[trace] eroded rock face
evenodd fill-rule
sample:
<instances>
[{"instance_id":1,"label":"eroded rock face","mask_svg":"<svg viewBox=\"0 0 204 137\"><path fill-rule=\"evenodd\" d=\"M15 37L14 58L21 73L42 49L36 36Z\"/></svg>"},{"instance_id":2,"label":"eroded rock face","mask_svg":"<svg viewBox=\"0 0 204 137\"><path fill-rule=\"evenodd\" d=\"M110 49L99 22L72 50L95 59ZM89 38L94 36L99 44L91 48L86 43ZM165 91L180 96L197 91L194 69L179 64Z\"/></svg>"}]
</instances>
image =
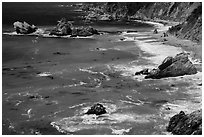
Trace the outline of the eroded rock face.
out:
<instances>
[{"instance_id":1,"label":"eroded rock face","mask_svg":"<svg viewBox=\"0 0 204 137\"><path fill-rule=\"evenodd\" d=\"M37 27L33 25L32 26L29 24L25 22L21 23L23 22L16 21L18 22L14 22L14 25L13 23L15 31L19 34L29 34L35 32L37 29Z\"/></svg>"},{"instance_id":2,"label":"eroded rock face","mask_svg":"<svg viewBox=\"0 0 204 137\"><path fill-rule=\"evenodd\" d=\"M198 110L196 111L195 111L190 114L186 114L182 111L178 114L174 115L170 120L169 125L167 127L167 131L177 135L201 135L202 133L202 110Z\"/></svg>"},{"instance_id":3,"label":"eroded rock face","mask_svg":"<svg viewBox=\"0 0 204 137\"><path fill-rule=\"evenodd\" d=\"M137 74L141 74L148 75L144 77L147 78L145 79L150 78L157 79L167 77L173 77L187 75L195 74L197 73L197 69L196 68L188 58L188 55L185 53L179 53L173 58L174 57L169 57L165 58L161 65L158 66L158 68L146 71L145 72L144 74L143 71L138 72L134 73ZM142 72L143 73L139 73L141 72Z\"/></svg>"},{"instance_id":4,"label":"eroded rock face","mask_svg":"<svg viewBox=\"0 0 204 137\"><path fill-rule=\"evenodd\" d=\"M96 103L98 104L94 104L85 114L89 114L87 115L92 114L99 115L107 113L106 110L106 109L102 104Z\"/></svg>"}]
</instances>

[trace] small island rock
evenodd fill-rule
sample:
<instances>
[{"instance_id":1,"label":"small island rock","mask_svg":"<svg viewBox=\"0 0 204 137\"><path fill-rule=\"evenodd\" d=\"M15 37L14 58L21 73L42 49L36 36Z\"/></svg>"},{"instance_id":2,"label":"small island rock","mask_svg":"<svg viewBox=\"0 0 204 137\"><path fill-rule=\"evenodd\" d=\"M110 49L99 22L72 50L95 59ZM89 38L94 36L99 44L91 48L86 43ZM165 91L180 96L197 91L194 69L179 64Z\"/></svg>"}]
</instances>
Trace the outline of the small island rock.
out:
<instances>
[{"instance_id":1,"label":"small island rock","mask_svg":"<svg viewBox=\"0 0 204 137\"><path fill-rule=\"evenodd\" d=\"M16 21L18 22L14 22L14 25L13 23L15 31L19 34L29 34L35 32L37 29L38 28L34 25L31 26L31 25L25 22L21 23L23 22Z\"/></svg>"},{"instance_id":2,"label":"small island rock","mask_svg":"<svg viewBox=\"0 0 204 137\"><path fill-rule=\"evenodd\" d=\"M99 115L107 113L106 110L106 109L102 104L98 103L96 104L95 104L84 114L89 114L87 115L92 114Z\"/></svg>"}]
</instances>

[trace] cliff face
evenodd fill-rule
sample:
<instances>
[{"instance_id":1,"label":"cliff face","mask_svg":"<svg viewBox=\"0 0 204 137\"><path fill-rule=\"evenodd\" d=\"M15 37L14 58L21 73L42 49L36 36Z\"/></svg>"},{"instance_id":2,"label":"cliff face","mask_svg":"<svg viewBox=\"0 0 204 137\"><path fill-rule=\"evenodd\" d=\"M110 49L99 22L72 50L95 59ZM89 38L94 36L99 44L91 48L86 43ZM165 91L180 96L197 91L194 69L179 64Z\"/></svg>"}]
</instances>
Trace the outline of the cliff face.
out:
<instances>
[{"instance_id":1,"label":"cliff face","mask_svg":"<svg viewBox=\"0 0 204 137\"><path fill-rule=\"evenodd\" d=\"M170 33L177 36L177 37L189 39L197 42L201 42L202 36L202 3L200 2L137 2L131 3L133 2L126 2L128 3L122 2L124 3L104 3L103 5L105 8L106 12L112 15L113 19L140 19L144 20L151 19L157 19L173 21L179 22L181 23L177 26L173 27L169 30L169 34Z\"/></svg>"}]
</instances>

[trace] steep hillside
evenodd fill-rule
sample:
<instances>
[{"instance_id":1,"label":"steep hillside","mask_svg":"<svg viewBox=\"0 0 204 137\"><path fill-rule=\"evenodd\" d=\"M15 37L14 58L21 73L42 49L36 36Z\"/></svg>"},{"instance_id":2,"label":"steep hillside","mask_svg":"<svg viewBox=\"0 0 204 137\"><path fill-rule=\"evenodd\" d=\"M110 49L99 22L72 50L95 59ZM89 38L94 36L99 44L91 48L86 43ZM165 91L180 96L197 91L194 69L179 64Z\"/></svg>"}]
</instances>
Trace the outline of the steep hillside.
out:
<instances>
[{"instance_id":1,"label":"steep hillside","mask_svg":"<svg viewBox=\"0 0 204 137\"><path fill-rule=\"evenodd\" d=\"M200 2L119 2L109 2L107 3L102 3L92 4L94 3L85 4L84 9L88 9L91 13L88 17L89 18L93 18L101 20L130 20L134 19L149 20L163 20L179 22L181 23L177 26L172 27L168 32L178 37L192 40L201 43L202 33L202 3Z\"/></svg>"},{"instance_id":2,"label":"steep hillside","mask_svg":"<svg viewBox=\"0 0 204 137\"><path fill-rule=\"evenodd\" d=\"M168 32L179 37L189 39L197 42L201 42L202 40L202 3L198 2L143 2L138 2L136 3L107 3L106 6L106 11L116 16L115 19L122 18L127 19L141 19L145 20L154 19L152 20L159 19L180 22L180 25L173 27Z\"/></svg>"}]
</instances>

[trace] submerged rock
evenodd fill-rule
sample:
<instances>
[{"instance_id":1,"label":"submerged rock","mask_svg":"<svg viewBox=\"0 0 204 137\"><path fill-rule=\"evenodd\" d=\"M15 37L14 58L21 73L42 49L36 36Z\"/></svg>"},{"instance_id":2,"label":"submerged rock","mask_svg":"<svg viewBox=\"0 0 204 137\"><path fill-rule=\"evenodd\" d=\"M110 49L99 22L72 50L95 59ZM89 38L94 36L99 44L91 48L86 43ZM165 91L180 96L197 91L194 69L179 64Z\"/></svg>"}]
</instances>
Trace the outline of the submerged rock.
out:
<instances>
[{"instance_id":1,"label":"submerged rock","mask_svg":"<svg viewBox=\"0 0 204 137\"><path fill-rule=\"evenodd\" d=\"M201 135L202 133L202 110L199 110L195 111L190 114L186 114L182 111L180 111L180 113L175 115L171 118L168 126L167 127L167 131L177 135Z\"/></svg>"},{"instance_id":2,"label":"submerged rock","mask_svg":"<svg viewBox=\"0 0 204 137\"><path fill-rule=\"evenodd\" d=\"M14 25L13 23L15 31L19 34L29 34L35 32L37 29L37 27L33 25L32 26L29 24L25 22L21 23L23 22L16 21L18 22L14 22Z\"/></svg>"},{"instance_id":3,"label":"submerged rock","mask_svg":"<svg viewBox=\"0 0 204 137\"><path fill-rule=\"evenodd\" d=\"M141 72L136 72L136 74L141 74L148 75L144 77L146 78L150 78L157 79L167 77L173 77L187 75L195 74L197 73L197 69L196 68L188 58L188 57L187 53L179 53L173 58L174 57L169 57L165 58L161 65L158 66L158 68L150 70L149 72L145 73L142 72L145 70L139 71Z\"/></svg>"},{"instance_id":4,"label":"submerged rock","mask_svg":"<svg viewBox=\"0 0 204 137\"><path fill-rule=\"evenodd\" d=\"M106 109L102 104L98 103L96 104L95 104L84 114L89 114L87 115L92 114L99 115L107 113L106 110Z\"/></svg>"}]
</instances>

